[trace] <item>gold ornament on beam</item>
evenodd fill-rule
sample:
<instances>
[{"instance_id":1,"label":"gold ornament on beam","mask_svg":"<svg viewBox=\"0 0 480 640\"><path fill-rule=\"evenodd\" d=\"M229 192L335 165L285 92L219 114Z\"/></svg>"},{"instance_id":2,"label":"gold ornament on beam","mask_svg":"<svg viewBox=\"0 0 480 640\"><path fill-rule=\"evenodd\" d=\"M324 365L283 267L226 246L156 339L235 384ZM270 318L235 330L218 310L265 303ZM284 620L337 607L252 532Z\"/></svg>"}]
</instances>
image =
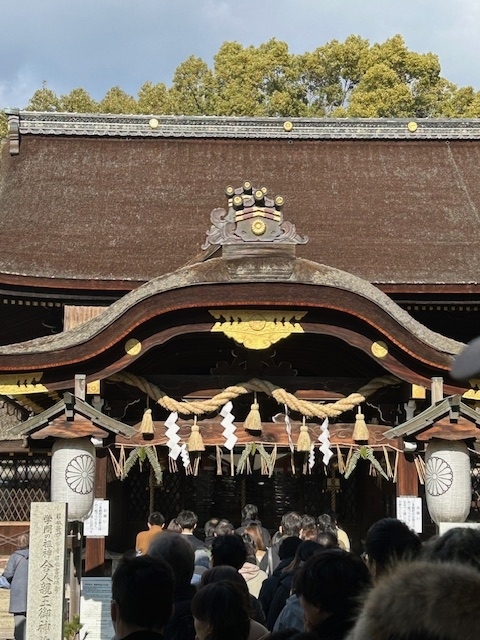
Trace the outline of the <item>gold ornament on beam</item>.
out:
<instances>
[{"instance_id":1,"label":"gold ornament on beam","mask_svg":"<svg viewBox=\"0 0 480 640\"><path fill-rule=\"evenodd\" d=\"M303 417L303 421L300 429L300 433L297 442L297 452L309 452L311 448L311 441L309 433L309 429L306 423L305 417Z\"/></svg>"},{"instance_id":2,"label":"gold ornament on beam","mask_svg":"<svg viewBox=\"0 0 480 640\"><path fill-rule=\"evenodd\" d=\"M357 442L368 442L369 438L369 432L365 422L364 416L359 406L358 410L352 436L353 440Z\"/></svg>"},{"instance_id":3,"label":"gold ornament on beam","mask_svg":"<svg viewBox=\"0 0 480 640\"><path fill-rule=\"evenodd\" d=\"M270 311L226 310L209 310L210 314L217 320L210 331L215 332L221 332L238 343L244 345L247 349L258 350L266 349L277 342L295 333L305 333L299 322L307 312L284 310Z\"/></svg>"},{"instance_id":4,"label":"gold ornament on beam","mask_svg":"<svg viewBox=\"0 0 480 640\"><path fill-rule=\"evenodd\" d=\"M254 393L254 401L243 425L244 429L248 431L260 434L262 433L262 428L261 417L259 411L259 405L257 401L257 395L258 394Z\"/></svg>"}]
</instances>

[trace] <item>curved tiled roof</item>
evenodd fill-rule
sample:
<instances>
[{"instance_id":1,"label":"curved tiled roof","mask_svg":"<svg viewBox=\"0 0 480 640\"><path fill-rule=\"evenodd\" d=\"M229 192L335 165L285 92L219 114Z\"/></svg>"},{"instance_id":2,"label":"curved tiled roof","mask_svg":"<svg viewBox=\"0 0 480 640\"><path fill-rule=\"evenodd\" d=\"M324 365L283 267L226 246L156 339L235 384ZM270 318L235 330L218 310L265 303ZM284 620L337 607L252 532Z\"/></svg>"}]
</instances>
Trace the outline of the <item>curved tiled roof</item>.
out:
<instances>
[{"instance_id":1,"label":"curved tiled roof","mask_svg":"<svg viewBox=\"0 0 480 640\"><path fill-rule=\"evenodd\" d=\"M23 112L10 115L11 128L10 141L3 145L0 176L0 222L1 228L0 281L48 287L94 288L130 288L177 269L196 256L199 260L212 209L225 205L224 189L228 183L235 186L247 179L285 197L285 213L302 235L308 235L311 241L297 250L301 257L332 266L381 285L476 286L480 272L480 122L420 120L413 127L405 120L293 120L290 131L282 119L156 117L157 124L148 116L113 116L82 114L44 114Z\"/></svg>"}]
</instances>

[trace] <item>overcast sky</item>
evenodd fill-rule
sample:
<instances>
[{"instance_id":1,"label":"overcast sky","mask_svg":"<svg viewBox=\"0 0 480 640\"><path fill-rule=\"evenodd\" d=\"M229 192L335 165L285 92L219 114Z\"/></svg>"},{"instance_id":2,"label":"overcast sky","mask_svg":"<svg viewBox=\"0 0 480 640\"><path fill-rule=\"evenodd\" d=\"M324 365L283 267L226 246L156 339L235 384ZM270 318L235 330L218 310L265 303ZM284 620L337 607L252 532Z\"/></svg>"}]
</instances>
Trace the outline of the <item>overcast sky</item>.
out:
<instances>
[{"instance_id":1,"label":"overcast sky","mask_svg":"<svg viewBox=\"0 0 480 640\"><path fill-rule=\"evenodd\" d=\"M134 96L145 81L171 83L174 69L191 54L201 57L210 65L222 42L235 40L245 45L258 45L273 37L286 41L292 53L310 51L334 38L343 41L349 34L357 34L374 42L380 42L400 32L410 49L420 52L432 51L439 56L444 77L460 85L471 85L480 90L480 0L22 0L18 2L3 0L1 13L2 33L0 40L0 107L25 107L34 91L41 87L43 81L60 96L81 85L94 99L100 100L109 88L117 85Z\"/></svg>"}]
</instances>

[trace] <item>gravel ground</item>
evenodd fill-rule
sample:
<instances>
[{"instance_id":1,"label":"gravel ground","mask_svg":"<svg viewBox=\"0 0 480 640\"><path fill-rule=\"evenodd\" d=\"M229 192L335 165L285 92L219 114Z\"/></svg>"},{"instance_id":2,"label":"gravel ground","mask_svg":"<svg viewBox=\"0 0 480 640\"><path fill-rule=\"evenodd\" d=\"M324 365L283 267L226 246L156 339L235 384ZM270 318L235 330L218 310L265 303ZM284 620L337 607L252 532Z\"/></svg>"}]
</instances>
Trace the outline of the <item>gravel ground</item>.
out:
<instances>
[{"instance_id":1,"label":"gravel ground","mask_svg":"<svg viewBox=\"0 0 480 640\"><path fill-rule=\"evenodd\" d=\"M0 640L13 639L13 616L8 613L9 601L9 590L5 589L0 589Z\"/></svg>"}]
</instances>

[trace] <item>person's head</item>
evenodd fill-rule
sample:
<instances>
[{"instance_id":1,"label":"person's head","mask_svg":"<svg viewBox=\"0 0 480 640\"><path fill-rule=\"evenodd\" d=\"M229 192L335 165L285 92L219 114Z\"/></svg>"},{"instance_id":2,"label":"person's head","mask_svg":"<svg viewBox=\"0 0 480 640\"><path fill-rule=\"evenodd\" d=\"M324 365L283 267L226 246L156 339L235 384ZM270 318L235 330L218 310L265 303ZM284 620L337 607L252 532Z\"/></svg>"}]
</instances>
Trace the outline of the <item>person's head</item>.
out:
<instances>
[{"instance_id":1,"label":"person's head","mask_svg":"<svg viewBox=\"0 0 480 640\"><path fill-rule=\"evenodd\" d=\"M183 510L178 514L176 518L177 523L182 527L182 530L189 530L193 531L196 527L198 522L198 518L196 514L192 511L188 510Z\"/></svg>"},{"instance_id":2,"label":"person's head","mask_svg":"<svg viewBox=\"0 0 480 640\"><path fill-rule=\"evenodd\" d=\"M216 517L213 517L205 522L204 527L204 533L206 538L210 538L214 536L216 526L220 523L220 519Z\"/></svg>"},{"instance_id":3,"label":"person's head","mask_svg":"<svg viewBox=\"0 0 480 640\"><path fill-rule=\"evenodd\" d=\"M292 571L297 569L304 564L306 560L316 553L321 551L324 549L317 542L312 540L302 541L297 548L292 562L283 569L283 572Z\"/></svg>"},{"instance_id":4,"label":"person's head","mask_svg":"<svg viewBox=\"0 0 480 640\"><path fill-rule=\"evenodd\" d=\"M149 515L147 523L149 528L154 525L163 527L165 524L165 519L163 515L159 512L158 511L154 511Z\"/></svg>"},{"instance_id":5,"label":"person's head","mask_svg":"<svg viewBox=\"0 0 480 640\"><path fill-rule=\"evenodd\" d=\"M299 536L300 530L302 526L302 519L300 515L296 512L288 512L282 517L281 521L280 530L282 535L286 537L293 536Z\"/></svg>"},{"instance_id":6,"label":"person's head","mask_svg":"<svg viewBox=\"0 0 480 640\"><path fill-rule=\"evenodd\" d=\"M311 529L316 527L316 521L315 517L312 516L307 514L303 514L301 517L301 528L302 530Z\"/></svg>"},{"instance_id":7,"label":"person's head","mask_svg":"<svg viewBox=\"0 0 480 640\"><path fill-rule=\"evenodd\" d=\"M336 548L339 546L337 533L332 529L321 532L318 532L316 539L319 544L325 549L330 548Z\"/></svg>"},{"instance_id":8,"label":"person's head","mask_svg":"<svg viewBox=\"0 0 480 640\"><path fill-rule=\"evenodd\" d=\"M215 538L212 543L211 554L212 566L227 565L231 566L238 570L242 567L246 560L247 556L245 545L241 537L238 534L234 533L230 535L219 536Z\"/></svg>"},{"instance_id":9,"label":"person's head","mask_svg":"<svg viewBox=\"0 0 480 640\"><path fill-rule=\"evenodd\" d=\"M171 519L167 527L167 530L172 531L179 533L183 532L182 531L182 528L175 519Z\"/></svg>"},{"instance_id":10,"label":"person's head","mask_svg":"<svg viewBox=\"0 0 480 640\"><path fill-rule=\"evenodd\" d=\"M256 547L257 551L265 551L265 544L262 535L261 529L259 525L252 522L245 527L244 532L249 535L252 539Z\"/></svg>"},{"instance_id":11,"label":"person's head","mask_svg":"<svg viewBox=\"0 0 480 640\"><path fill-rule=\"evenodd\" d=\"M214 535L217 536L230 535L234 533L235 529L232 523L225 519L221 519L215 528Z\"/></svg>"},{"instance_id":12,"label":"person's head","mask_svg":"<svg viewBox=\"0 0 480 640\"><path fill-rule=\"evenodd\" d=\"M241 513L242 519L243 520L257 520L258 518L258 509L256 505L252 504L246 504L242 509Z\"/></svg>"},{"instance_id":13,"label":"person's head","mask_svg":"<svg viewBox=\"0 0 480 640\"><path fill-rule=\"evenodd\" d=\"M213 582L199 589L192 601L191 608L193 615L197 640L243 640L247 640L250 630L250 619L240 587L234 582L227 580Z\"/></svg>"},{"instance_id":14,"label":"person's head","mask_svg":"<svg viewBox=\"0 0 480 640\"><path fill-rule=\"evenodd\" d=\"M382 577L368 595L353 629L348 636L349 640L459 640L477 640L480 626L480 575L478 571L465 565L454 563L436 563L421 561L414 561L400 564L394 570Z\"/></svg>"},{"instance_id":15,"label":"person's head","mask_svg":"<svg viewBox=\"0 0 480 640\"><path fill-rule=\"evenodd\" d=\"M365 541L365 551L367 564L373 576L377 577L394 566L401 560L407 561L415 559L419 554L421 550L421 541L417 534L413 531L403 522L395 518L383 518L372 525L368 530Z\"/></svg>"},{"instance_id":16,"label":"person's head","mask_svg":"<svg viewBox=\"0 0 480 640\"><path fill-rule=\"evenodd\" d=\"M112 578L112 592L111 617L116 634L119 638L139 630L151 630L162 633L173 612L174 578L172 568L165 560L146 555L122 560Z\"/></svg>"},{"instance_id":17,"label":"person's head","mask_svg":"<svg viewBox=\"0 0 480 640\"><path fill-rule=\"evenodd\" d=\"M278 553L280 560L285 560L289 558L294 558L295 554L298 547L302 542L298 536L290 536L284 539L283 539L279 546Z\"/></svg>"},{"instance_id":18,"label":"person's head","mask_svg":"<svg viewBox=\"0 0 480 640\"><path fill-rule=\"evenodd\" d=\"M332 615L342 616L345 620L353 619L360 594L370 586L371 578L367 568L361 559L348 552L338 549L326 549L311 556L299 570L294 585L295 592L299 598L304 612L306 630L312 630Z\"/></svg>"},{"instance_id":19,"label":"person's head","mask_svg":"<svg viewBox=\"0 0 480 640\"><path fill-rule=\"evenodd\" d=\"M338 525L339 516L338 513L332 510L330 510L325 513L330 517L330 518L333 525L336 526Z\"/></svg>"},{"instance_id":20,"label":"person's head","mask_svg":"<svg viewBox=\"0 0 480 640\"><path fill-rule=\"evenodd\" d=\"M239 587L243 595L245 606L249 612L251 607L249 590L245 579L235 568L227 565L223 565L211 568L204 572L201 578L200 587L206 586L208 584L221 581L226 580L236 583Z\"/></svg>"},{"instance_id":21,"label":"person's head","mask_svg":"<svg viewBox=\"0 0 480 640\"><path fill-rule=\"evenodd\" d=\"M178 533L167 530L154 538L150 544L148 550L148 555L155 558L162 558L170 564L174 571L175 583L176 587L190 584L194 570L195 556L193 548L185 537Z\"/></svg>"},{"instance_id":22,"label":"person's head","mask_svg":"<svg viewBox=\"0 0 480 640\"><path fill-rule=\"evenodd\" d=\"M30 546L29 545L29 539L30 535L29 531L27 531L18 536L17 541L17 548L20 549L25 549Z\"/></svg>"},{"instance_id":23,"label":"person's head","mask_svg":"<svg viewBox=\"0 0 480 640\"><path fill-rule=\"evenodd\" d=\"M247 557L246 561L251 563L256 564L256 546L254 542L252 537L248 534L244 532L241 536L245 546Z\"/></svg>"},{"instance_id":24,"label":"person's head","mask_svg":"<svg viewBox=\"0 0 480 640\"><path fill-rule=\"evenodd\" d=\"M334 525L330 516L331 515L325 514L321 514L317 519L317 526L319 530L320 531L324 531L328 529L330 529L335 526Z\"/></svg>"},{"instance_id":25,"label":"person's head","mask_svg":"<svg viewBox=\"0 0 480 640\"><path fill-rule=\"evenodd\" d=\"M318 535L318 530L315 528L308 528L306 529L302 529L299 536L302 541L309 540L317 541Z\"/></svg>"},{"instance_id":26,"label":"person's head","mask_svg":"<svg viewBox=\"0 0 480 640\"><path fill-rule=\"evenodd\" d=\"M422 551L422 558L435 562L454 562L468 565L480 572L480 530L472 527L455 527L447 531L443 534L426 543Z\"/></svg>"}]
</instances>

